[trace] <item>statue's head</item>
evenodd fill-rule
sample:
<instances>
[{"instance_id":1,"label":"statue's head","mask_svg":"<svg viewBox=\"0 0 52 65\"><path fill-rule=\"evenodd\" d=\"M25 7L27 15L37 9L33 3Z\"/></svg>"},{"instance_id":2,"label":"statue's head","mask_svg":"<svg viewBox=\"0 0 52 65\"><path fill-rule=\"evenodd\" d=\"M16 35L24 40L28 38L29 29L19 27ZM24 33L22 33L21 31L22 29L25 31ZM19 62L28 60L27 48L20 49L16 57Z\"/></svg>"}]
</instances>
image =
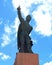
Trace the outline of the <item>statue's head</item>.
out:
<instances>
[{"instance_id":1,"label":"statue's head","mask_svg":"<svg viewBox=\"0 0 52 65\"><path fill-rule=\"evenodd\" d=\"M31 16L29 14L26 18L26 21L29 22L30 22L31 18Z\"/></svg>"}]
</instances>

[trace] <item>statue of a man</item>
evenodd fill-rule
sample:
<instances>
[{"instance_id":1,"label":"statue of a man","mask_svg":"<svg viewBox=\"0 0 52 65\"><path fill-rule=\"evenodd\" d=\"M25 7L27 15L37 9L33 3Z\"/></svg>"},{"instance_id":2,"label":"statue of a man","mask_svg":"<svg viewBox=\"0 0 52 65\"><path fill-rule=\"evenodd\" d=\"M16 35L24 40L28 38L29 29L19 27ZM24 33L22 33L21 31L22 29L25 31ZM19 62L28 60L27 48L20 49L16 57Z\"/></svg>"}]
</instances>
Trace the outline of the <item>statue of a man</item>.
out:
<instances>
[{"instance_id":1,"label":"statue of a man","mask_svg":"<svg viewBox=\"0 0 52 65\"><path fill-rule=\"evenodd\" d=\"M20 22L18 30L18 46L19 52L21 52L28 53L26 52L31 53L32 53L31 46L32 46L32 42L30 36L29 35L32 30L32 28L29 24L30 20L31 20L31 16L29 14L26 18L26 20L23 19L21 15L21 11L20 6L16 9L18 10L18 15Z\"/></svg>"}]
</instances>

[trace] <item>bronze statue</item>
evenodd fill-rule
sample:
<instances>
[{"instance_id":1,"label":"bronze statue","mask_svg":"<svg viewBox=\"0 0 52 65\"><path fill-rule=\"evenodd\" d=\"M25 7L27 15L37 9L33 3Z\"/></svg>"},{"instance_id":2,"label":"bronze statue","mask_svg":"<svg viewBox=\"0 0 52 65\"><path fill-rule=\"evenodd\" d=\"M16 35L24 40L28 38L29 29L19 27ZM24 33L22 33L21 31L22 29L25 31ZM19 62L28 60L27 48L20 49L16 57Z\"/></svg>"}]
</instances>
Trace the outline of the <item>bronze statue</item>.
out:
<instances>
[{"instance_id":1,"label":"bronze statue","mask_svg":"<svg viewBox=\"0 0 52 65\"><path fill-rule=\"evenodd\" d=\"M25 21L23 17L22 19L21 10L20 5L17 9L18 11L18 15L20 22L18 30L18 39L17 37L18 41L18 46L19 52L29 53L33 53L31 49L32 45L33 45L32 42L32 41L29 35L32 30L32 28L29 24L30 20L31 20L31 16L29 14L26 18L26 19Z\"/></svg>"}]
</instances>

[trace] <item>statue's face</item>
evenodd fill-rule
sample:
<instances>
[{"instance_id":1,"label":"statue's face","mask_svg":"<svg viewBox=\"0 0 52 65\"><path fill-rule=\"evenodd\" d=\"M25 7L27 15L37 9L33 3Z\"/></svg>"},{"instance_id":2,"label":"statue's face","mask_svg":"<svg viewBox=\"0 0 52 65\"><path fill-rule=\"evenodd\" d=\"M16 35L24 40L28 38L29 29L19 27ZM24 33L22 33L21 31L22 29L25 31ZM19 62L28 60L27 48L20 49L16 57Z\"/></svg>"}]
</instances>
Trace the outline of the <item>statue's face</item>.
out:
<instances>
[{"instance_id":1,"label":"statue's face","mask_svg":"<svg viewBox=\"0 0 52 65\"><path fill-rule=\"evenodd\" d=\"M26 21L29 23L31 19L31 16L29 14L26 18Z\"/></svg>"}]
</instances>

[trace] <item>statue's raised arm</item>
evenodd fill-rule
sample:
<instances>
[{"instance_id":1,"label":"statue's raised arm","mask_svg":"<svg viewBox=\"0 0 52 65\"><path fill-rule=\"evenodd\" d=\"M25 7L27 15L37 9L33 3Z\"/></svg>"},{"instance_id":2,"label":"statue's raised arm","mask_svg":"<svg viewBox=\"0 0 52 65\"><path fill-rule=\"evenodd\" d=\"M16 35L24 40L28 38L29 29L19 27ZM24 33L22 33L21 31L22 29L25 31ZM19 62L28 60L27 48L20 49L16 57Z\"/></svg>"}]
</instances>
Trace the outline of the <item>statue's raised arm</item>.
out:
<instances>
[{"instance_id":1,"label":"statue's raised arm","mask_svg":"<svg viewBox=\"0 0 52 65\"><path fill-rule=\"evenodd\" d=\"M18 17L21 23L25 20L23 19L21 14L21 10L20 6L17 8L18 12Z\"/></svg>"},{"instance_id":2,"label":"statue's raised arm","mask_svg":"<svg viewBox=\"0 0 52 65\"><path fill-rule=\"evenodd\" d=\"M33 28L32 29L32 25L31 27L29 23L31 19L31 16L29 15L26 16L26 20L23 19L21 14L21 10L20 5L17 9L18 11L18 17L20 21L20 23L18 29L18 46L19 52L23 52L28 53L26 52L31 53L32 53L32 52L31 48L33 44L32 45L32 41L29 35Z\"/></svg>"}]
</instances>

